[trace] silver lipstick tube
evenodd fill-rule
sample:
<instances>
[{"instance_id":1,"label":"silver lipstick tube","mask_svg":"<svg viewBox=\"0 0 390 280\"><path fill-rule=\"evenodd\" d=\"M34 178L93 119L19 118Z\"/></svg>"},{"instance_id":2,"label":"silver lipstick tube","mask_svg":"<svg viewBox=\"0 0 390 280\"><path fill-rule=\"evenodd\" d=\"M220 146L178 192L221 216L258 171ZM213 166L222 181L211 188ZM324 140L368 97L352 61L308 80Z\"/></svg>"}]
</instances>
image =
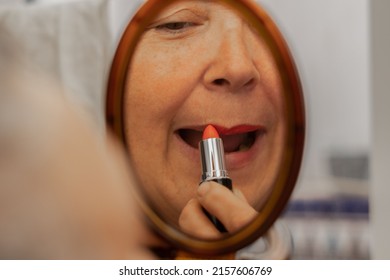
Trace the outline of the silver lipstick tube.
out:
<instances>
[{"instance_id":1,"label":"silver lipstick tube","mask_svg":"<svg viewBox=\"0 0 390 280\"><path fill-rule=\"evenodd\" d=\"M228 175L225 165L224 156L224 151L222 139L218 138L210 138L200 141L199 146L201 157L202 174L201 178L201 182L209 181L213 181L218 183L222 185L231 190L232 190L232 182ZM204 210L206 214L220 232L225 232L227 231L223 224L214 216L210 215L207 211Z\"/></svg>"},{"instance_id":2,"label":"silver lipstick tube","mask_svg":"<svg viewBox=\"0 0 390 280\"><path fill-rule=\"evenodd\" d=\"M201 158L202 174L201 181L209 181L215 179L225 178L229 178L228 173L225 166L224 153L223 143L221 138L211 138L200 141L199 145Z\"/></svg>"}]
</instances>

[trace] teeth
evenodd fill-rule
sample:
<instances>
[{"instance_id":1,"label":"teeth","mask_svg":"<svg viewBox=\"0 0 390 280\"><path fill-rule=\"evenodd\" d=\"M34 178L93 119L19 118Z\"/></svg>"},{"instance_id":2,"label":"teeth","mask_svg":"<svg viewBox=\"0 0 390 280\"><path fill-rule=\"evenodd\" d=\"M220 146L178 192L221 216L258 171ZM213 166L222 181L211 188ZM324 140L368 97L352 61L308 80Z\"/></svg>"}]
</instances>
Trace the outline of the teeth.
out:
<instances>
[{"instance_id":1,"label":"teeth","mask_svg":"<svg viewBox=\"0 0 390 280\"><path fill-rule=\"evenodd\" d=\"M238 149L238 151L242 152L245 151L249 150L250 146L250 145L247 144L249 143L244 143L240 145Z\"/></svg>"},{"instance_id":2,"label":"teeth","mask_svg":"<svg viewBox=\"0 0 390 280\"><path fill-rule=\"evenodd\" d=\"M249 134L245 141L239 145L241 146L238 147L238 151L241 152L249 150L252 146L255 140L255 136L253 134Z\"/></svg>"}]
</instances>

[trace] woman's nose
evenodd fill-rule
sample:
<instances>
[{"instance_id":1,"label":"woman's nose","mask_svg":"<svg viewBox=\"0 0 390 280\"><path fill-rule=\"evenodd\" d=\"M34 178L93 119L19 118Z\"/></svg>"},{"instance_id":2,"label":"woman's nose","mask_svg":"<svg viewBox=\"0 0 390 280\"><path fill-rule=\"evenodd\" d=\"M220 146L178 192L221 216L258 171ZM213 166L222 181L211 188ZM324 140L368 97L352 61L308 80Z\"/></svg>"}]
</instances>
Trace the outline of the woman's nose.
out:
<instances>
[{"instance_id":1,"label":"woman's nose","mask_svg":"<svg viewBox=\"0 0 390 280\"><path fill-rule=\"evenodd\" d=\"M221 40L215 45L217 46L213 51L213 56L204 75L204 84L209 90L216 91L222 91L236 93L250 90L256 85L259 79L259 74L248 45L243 37L243 33L236 32L220 36Z\"/></svg>"}]
</instances>

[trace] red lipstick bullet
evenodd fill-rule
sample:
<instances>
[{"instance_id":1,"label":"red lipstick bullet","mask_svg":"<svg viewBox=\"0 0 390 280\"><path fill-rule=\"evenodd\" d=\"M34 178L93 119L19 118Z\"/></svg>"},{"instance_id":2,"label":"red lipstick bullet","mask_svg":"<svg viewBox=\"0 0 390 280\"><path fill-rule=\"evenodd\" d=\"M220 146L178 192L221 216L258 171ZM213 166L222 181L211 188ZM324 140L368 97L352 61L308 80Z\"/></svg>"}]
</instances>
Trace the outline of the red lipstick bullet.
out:
<instances>
[{"instance_id":1,"label":"red lipstick bullet","mask_svg":"<svg viewBox=\"0 0 390 280\"><path fill-rule=\"evenodd\" d=\"M201 159L202 173L201 182L212 181L219 183L231 190L232 190L232 180L229 178L228 173L225 167L224 152L223 143L216 129L212 125L208 125L204 130L202 139L199 144L200 153ZM206 212L207 215L219 231L226 232L226 230L222 223L215 217Z\"/></svg>"},{"instance_id":2,"label":"red lipstick bullet","mask_svg":"<svg viewBox=\"0 0 390 280\"><path fill-rule=\"evenodd\" d=\"M205 129L203 133L202 139L205 140L211 138L220 138L218 133L216 129L211 125L208 125Z\"/></svg>"}]
</instances>

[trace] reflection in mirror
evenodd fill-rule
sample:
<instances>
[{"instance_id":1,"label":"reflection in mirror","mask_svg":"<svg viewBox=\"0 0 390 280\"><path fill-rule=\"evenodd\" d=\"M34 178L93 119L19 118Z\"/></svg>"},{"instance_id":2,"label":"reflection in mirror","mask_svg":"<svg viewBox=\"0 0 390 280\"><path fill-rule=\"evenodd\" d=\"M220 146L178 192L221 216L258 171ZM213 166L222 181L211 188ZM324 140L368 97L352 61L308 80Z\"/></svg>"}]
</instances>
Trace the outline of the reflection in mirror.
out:
<instances>
[{"instance_id":1,"label":"reflection in mirror","mask_svg":"<svg viewBox=\"0 0 390 280\"><path fill-rule=\"evenodd\" d=\"M211 224L201 210L201 206L219 216L228 231L234 231L246 224L261 207L261 203L272 186L280 164L285 131L284 101L280 77L270 52L262 39L240 14L222 3L213 1L180 1L166 7L150 22L139 41L130 66L125 94L125 125L130 157L144 189L153 206L166 220L199 237L217 237L221 234ZM200 153L198 147L203 131L209 123L215 126L224 144L226 167L233 182L234 192L229 192L215 184L205 184L198 188L201 177Z\"/></svg>"},{"instance_id":2,"label":"reflection in mirror","mask_svg":"<svg viewBox=\"0 0 390 280\"><path fill-rule=\"evenodd\" d=\"M303 113L300 87L292 62L282 39L271 21L261 9L251 1L201 1L186 0L161 2L148 0L127 28L118 51L111 75L108 100L108 119L124 141L150 211L170 227L201 240L220 240L235 236L253 221L257 235L264 233L274 221L282 209L290 194L298 172L303 144ZM202 152L202 138L219 138L222 146L220 159L228 172L202 176L202 159L208 158L207 152ZM229 177L232 182L231 190L221 181L221 177ZM210 216L222 223L223 227L219 228L214 225ZM204 129L209 125L216 129L211 134ZM214 148L208 153L213 154L218 148Z\"/></svg>"}]
</instances>

